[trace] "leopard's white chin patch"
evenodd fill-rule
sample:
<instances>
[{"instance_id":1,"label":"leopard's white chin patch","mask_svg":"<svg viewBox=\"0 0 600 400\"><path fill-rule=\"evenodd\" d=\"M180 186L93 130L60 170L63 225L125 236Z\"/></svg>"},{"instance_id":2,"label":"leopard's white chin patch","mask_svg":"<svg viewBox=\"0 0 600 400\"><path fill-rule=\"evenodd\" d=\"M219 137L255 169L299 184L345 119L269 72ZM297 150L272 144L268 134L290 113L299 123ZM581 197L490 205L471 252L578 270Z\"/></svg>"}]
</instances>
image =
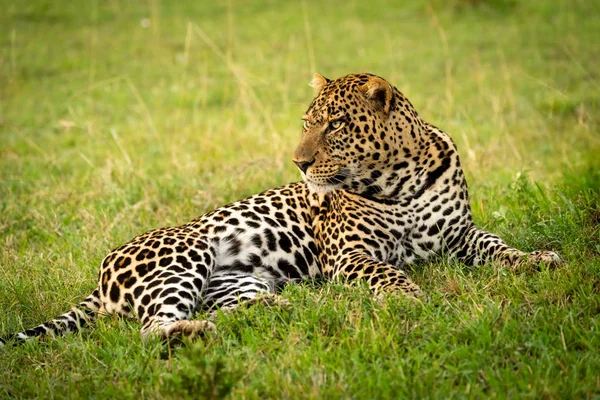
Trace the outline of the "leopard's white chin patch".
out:
<instances>
[{"instance_id":1,"label":"leopard's white chin patch","mask_svg":"<svg viewBox=\"0 0 600 400\"><path fill-rule=\"evenodd\" d=\"M309 190L313 191L317 193L328 193L333 191L337 189L338 185L326 184L317 184L306 180L307 185L309 189Z\"/></svg>"}]
</instances>

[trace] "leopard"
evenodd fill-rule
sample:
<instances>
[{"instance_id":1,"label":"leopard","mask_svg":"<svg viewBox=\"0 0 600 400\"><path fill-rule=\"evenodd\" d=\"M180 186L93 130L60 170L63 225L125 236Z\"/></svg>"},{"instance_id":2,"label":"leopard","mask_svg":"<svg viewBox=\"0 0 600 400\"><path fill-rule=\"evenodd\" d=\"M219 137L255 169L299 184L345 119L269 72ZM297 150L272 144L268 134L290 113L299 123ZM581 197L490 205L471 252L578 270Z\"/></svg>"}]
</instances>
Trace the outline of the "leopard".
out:
<instances>
[{"instance_id":1,"label":"leopard","mask_svg":"<svg viewBox=\"0 0 600 400\"><path fill-rule=\"evenodd\" d=\"M496 235L481 229L473 222L467 184L456 145L447 133L422 119L408 99L394 86L380 76L360 72L332 80L315 73L310 84L317 93L303 116L302 136L292 159L299 169L302 180L263 192L213 210L183 225L152 230L111 251L101 262L96 287L90 295L63 315L30 329L3 338L2 343L24 341L34 337L55 336L78 331L94 322L98 316L111 314L139 319L141 338L158 337L165 339L216 335L216 326L212 320L192 318L200 311L234 310L241 304L261 304L286 307L292 306L279 293L284 285L312 278L366 284L375 296L401 295L417 299L424 297L422 289L405 272L418 263L441 259L452 261L451 265L490 266L518 271L543 265L553 268L565 263L557 253L548 250L522 251L511 247Z\"/></svg>"}]
</instances>

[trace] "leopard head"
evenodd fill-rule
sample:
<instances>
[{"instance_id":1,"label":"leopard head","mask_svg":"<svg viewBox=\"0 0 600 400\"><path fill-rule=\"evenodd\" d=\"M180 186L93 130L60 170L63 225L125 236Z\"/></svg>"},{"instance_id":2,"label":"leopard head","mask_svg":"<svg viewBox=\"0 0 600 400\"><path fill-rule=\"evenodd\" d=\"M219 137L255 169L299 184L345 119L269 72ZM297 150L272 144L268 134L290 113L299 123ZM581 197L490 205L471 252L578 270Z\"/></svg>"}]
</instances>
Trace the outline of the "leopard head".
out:
<instances>
[{"instance_id":1,"label":"leopard head","mask_svg":"<svg viewBox=\"0 0 600 400\"><path fill-rule=\"evenodd\" d=\"M340 189L361 195L388 198L397 195L398 184L411 170L418 151L423 123L410 103L397 89L380 77L370 74L351 74L333 81L315 73L311 84L318 92L303 117L304 122L302 139L294 155L294 159L310 189L319 192L328 192Z\"/></svg>"}]
</instances>

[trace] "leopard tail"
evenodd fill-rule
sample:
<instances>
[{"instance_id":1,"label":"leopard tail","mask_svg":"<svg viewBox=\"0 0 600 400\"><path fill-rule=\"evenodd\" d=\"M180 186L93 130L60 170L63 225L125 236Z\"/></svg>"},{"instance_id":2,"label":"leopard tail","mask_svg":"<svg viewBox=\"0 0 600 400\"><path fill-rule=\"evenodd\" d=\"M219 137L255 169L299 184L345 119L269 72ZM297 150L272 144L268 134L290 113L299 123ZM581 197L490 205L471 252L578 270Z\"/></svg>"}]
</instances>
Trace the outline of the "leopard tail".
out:
<instances>
[{"instance_id":1,"label":"leopard tail","mask_svg":"<svg viewBox=\"0 0 600 400\"><path fill-rule=\"evenodd\" d=\"M70 311L42 324L30 329L0 338L0 348L8 343L16 343L23 342L32 338L36 337L53 336L51 337L60 336L70 332L78 332L96 319L101 308L101 305L98 288L84 300L76 306L72 307Z\"/></svg>"}]
</instances>

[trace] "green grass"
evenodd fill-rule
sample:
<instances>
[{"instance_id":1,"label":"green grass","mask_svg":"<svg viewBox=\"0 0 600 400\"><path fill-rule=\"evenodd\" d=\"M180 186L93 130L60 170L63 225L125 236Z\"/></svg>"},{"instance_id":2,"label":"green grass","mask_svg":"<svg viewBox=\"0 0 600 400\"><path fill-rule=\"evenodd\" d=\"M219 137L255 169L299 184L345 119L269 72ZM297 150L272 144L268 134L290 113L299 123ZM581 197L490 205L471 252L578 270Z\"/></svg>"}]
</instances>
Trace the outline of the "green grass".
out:
<instances>
[{"instance_id":1,"label":"green grass","mask_svg":"<svg viewBox=\"0 0 600 400\"><path fill-rule=\"evenodd\" d=\"M377 303L367 290L331 284L290 286L282 293L296 305L291 312L257 307L218 317L219 338L172 349L160 343L140 341L137 322L105 318L93 330L54 341L32 343L0 351L0 397L83 398L345 398L518 398L599 398L600 390L600 73L597 17L600 7L592 1L433 0L396 2L347 0L322 2L230 1L83 1L65 2L33 1L1 3L0 27L0 334L18 331L62 313L93 289L99 263L108 250L153 227L179 224L227 202L298 179L291 157L300 135L301 117L313 95L307 84L315 70L331 78L353 72L370 71L389 79L409 97L423 118L448 131L457 142L469 183L475 221L523 250L556 249L568 262L561 270L518 275L487 268L472 269L443 264L419 266L411 274L430 296L421 305L394 296Z\"/></svg>"}]
</instances>

